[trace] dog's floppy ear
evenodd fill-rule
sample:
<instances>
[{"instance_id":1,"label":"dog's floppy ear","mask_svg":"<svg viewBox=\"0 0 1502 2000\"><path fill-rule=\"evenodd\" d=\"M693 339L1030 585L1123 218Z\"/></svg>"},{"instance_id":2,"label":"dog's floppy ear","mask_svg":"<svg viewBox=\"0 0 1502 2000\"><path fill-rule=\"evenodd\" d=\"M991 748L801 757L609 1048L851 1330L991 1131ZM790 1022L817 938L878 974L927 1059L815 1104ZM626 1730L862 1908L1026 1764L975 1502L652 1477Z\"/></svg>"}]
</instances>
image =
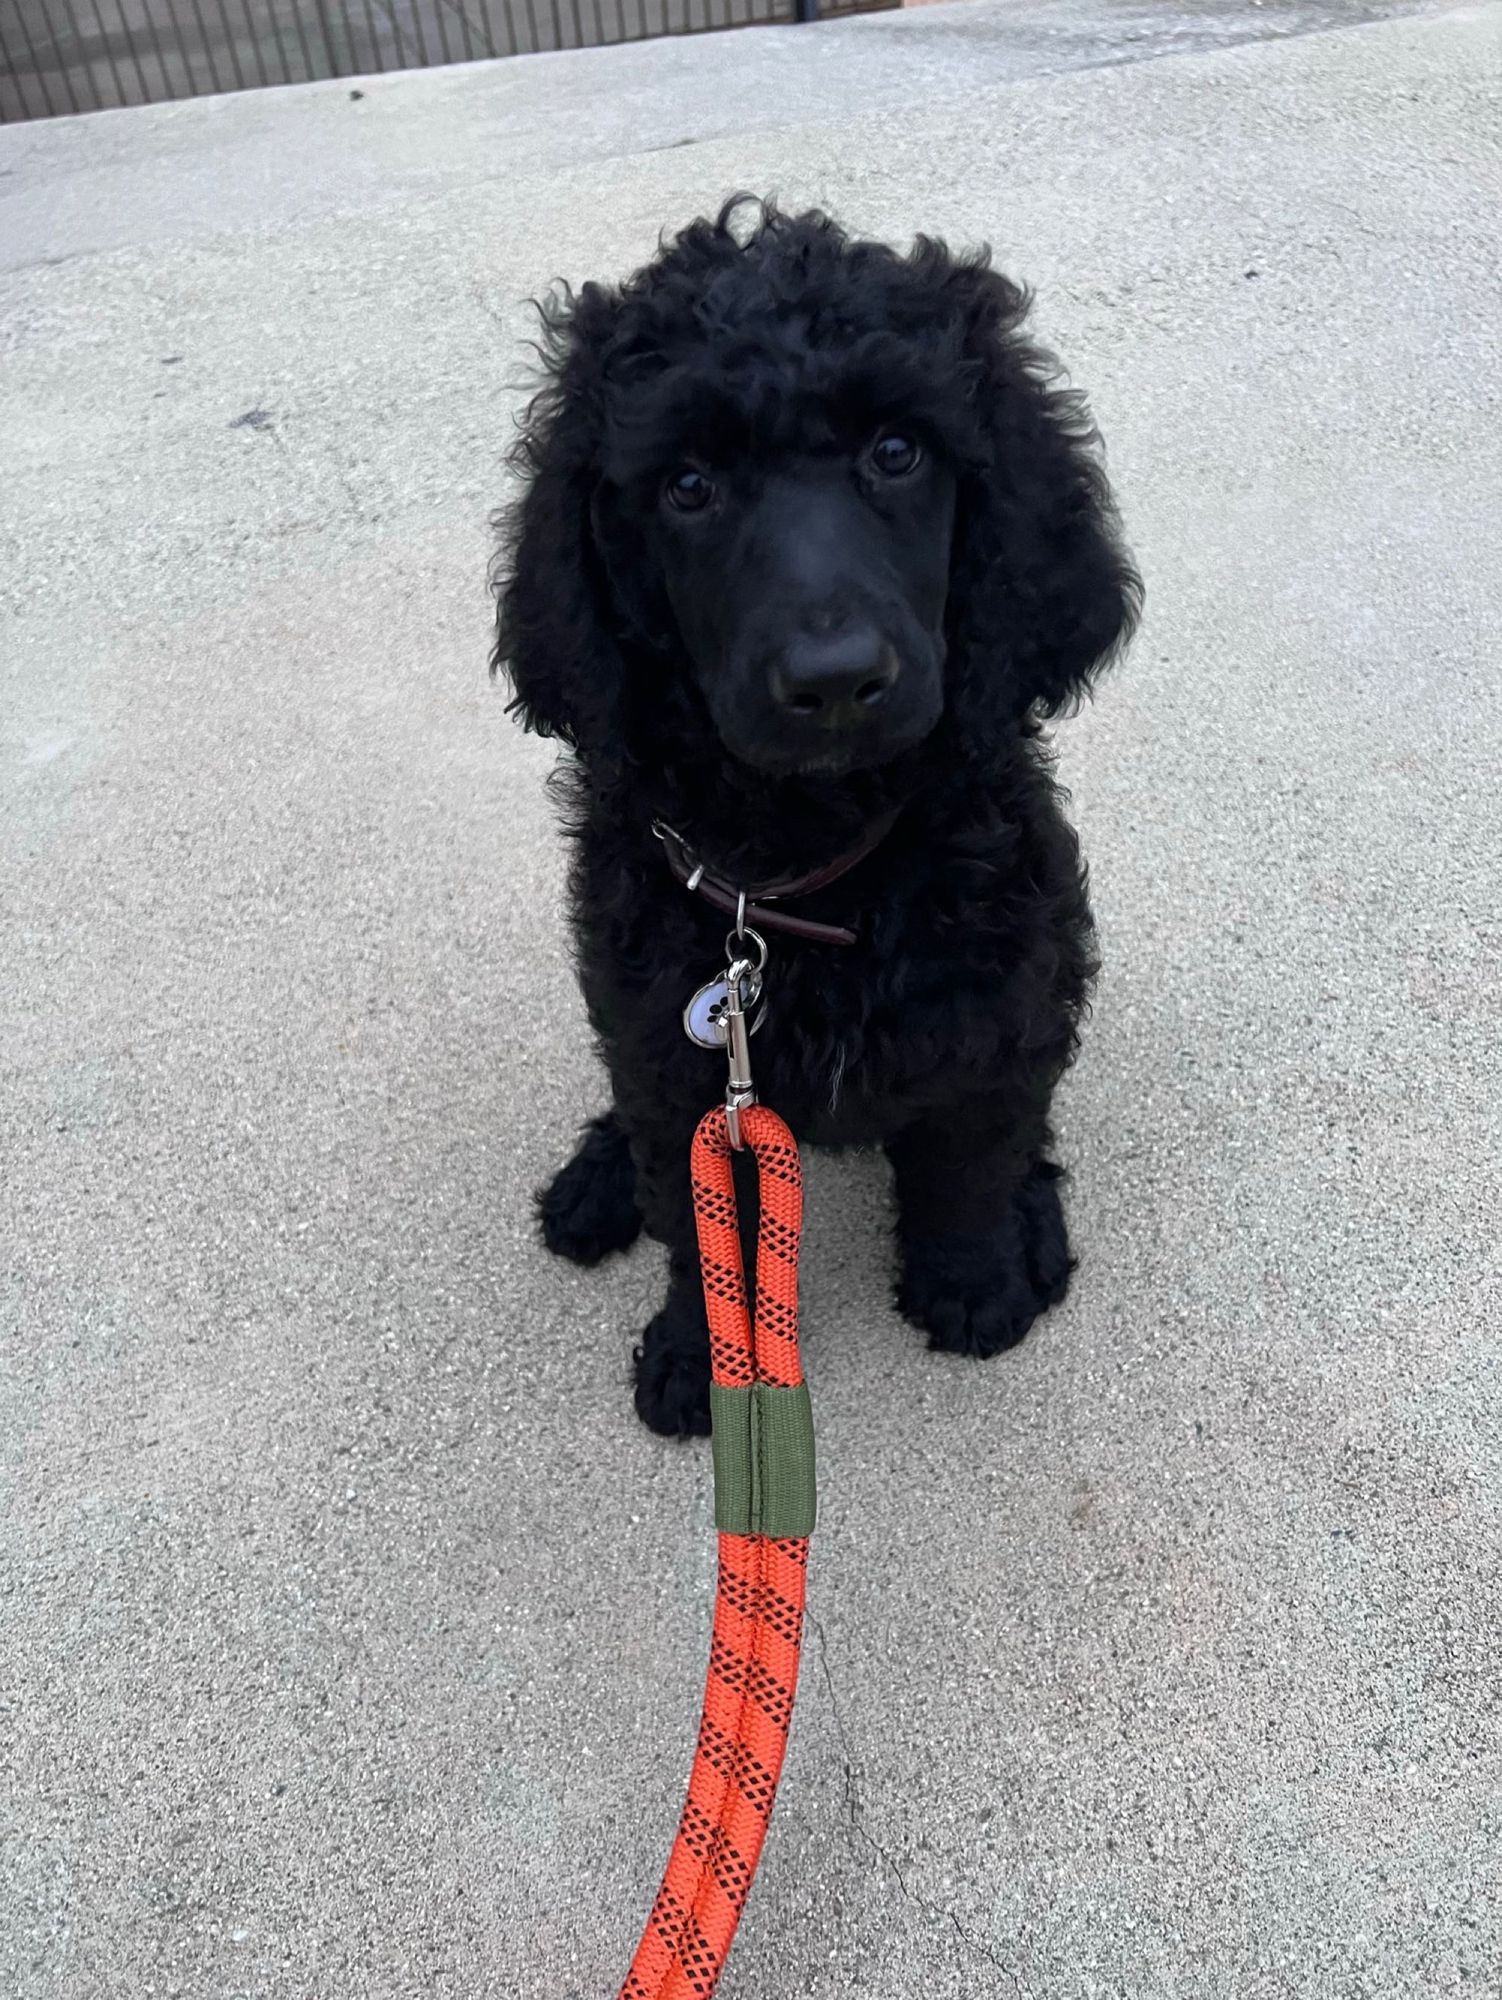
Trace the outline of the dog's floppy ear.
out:
<instances>
[{"instance_id":1,"label":"dog's floppy ear","mask_svg":"<svg viewBox=\"0 0 1502 2000\"><path fill-rule=\"evenodd\" d=\"M947 286L962 315L962 366L970 378L978 449L962 478L951 591L958 704L969 727L984 738L987 724L1011 724L1028 710L1051 716L1084 693L1094 675L1129 637L1140 604L1140 583L1118 540L1115 510L1098 457L1098 438L1079 395L1058 385L1056 364L1020 334L1030 303L1027 293L990 268L985 256L951 266Z\"/></svg>"},{"instance_id":2,"label":"dog's floppy ear","mask_svg":"<svg viewBox=\"0 0 1502 2000\"><path fill-rule=\"evenodd\" d=\"M525 482L520 497L501 522L502 547L496 568L498 611L492 670L506 672L513 690L512 708L530 732L563 739L590 761L601 762L620 755L623 664L610 626L608 584L592 528L599 473L602 422L597 377L598 354L614 317L615 297L600 287L585 286L576 299L565 292L543 306L543 362L550 379L527 412L510 462Z\"/></svg>"}]
</instances>

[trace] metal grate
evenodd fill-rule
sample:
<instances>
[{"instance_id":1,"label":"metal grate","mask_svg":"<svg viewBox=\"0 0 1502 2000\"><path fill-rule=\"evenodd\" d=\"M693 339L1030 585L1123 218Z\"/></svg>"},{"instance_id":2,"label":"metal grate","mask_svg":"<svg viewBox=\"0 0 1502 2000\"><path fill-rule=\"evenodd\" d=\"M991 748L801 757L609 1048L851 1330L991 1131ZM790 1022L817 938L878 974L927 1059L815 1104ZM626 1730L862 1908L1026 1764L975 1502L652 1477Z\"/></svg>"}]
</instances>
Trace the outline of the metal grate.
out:
<instances>
[{"instance_id":1,"label":"metal grate","mask_svg":"<svg viewBox=\"0 0 1502 2000\"><path fill-rule=\"evenodd\" d=\"M789 0L0 0L0 123L232 91L704 31L878 10L896 0Z\"/></svg>"}]
</instances>

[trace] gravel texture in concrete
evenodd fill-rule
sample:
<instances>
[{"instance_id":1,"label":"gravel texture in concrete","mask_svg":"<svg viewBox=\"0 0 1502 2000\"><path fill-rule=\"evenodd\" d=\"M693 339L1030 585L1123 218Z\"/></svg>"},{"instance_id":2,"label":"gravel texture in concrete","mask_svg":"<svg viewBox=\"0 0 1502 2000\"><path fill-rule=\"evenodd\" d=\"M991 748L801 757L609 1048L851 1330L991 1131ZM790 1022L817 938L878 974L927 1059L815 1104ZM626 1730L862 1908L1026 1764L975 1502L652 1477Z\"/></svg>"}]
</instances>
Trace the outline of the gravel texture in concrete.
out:
<instances>
[{"instance_id":1,"label":"gravel texture in concrete","mask_svg":"<svg viewBox=\"0 0 1502 2000\"><path fill-rule=\"evenodd\" d=\"M527 1195L602 1096L561 933L546 747L519 737L485 676L487 526L515 402L522 301L553 277L623 272L673 223L742 184L829 204L865 230L993 238L1096 405L1151 601L1134 655L1058 741L1096 879L1108 971L1060 1119L1081 1268L1071 1300L1018 1353L983 1368L927 1355L889 1305L888 1182L876 1159L812 1160L805 1319L823 1473L808 1652L784 1795L724 2000L1408 2000L1502 1993L1498 1213L1502 1206L1498 336L1502 8L1465 6L1300 36L1245 31L1164 59L1096 64L1031 75L1009 33L1045 10L972 7L383 82L361 105L317 89L0 131L0 425L3 1288L0 1305L0 1990L21 2000L361 1996L591 2000L615 1992L665 1856L692 1742L713 1586L707 1452L650 1438L628 1414L627 1353L662 1281L654 1248L592 1276L548 1263L532 1236ZM371 121L341 152L333 119Z\"/></svg>"}]
</instances>

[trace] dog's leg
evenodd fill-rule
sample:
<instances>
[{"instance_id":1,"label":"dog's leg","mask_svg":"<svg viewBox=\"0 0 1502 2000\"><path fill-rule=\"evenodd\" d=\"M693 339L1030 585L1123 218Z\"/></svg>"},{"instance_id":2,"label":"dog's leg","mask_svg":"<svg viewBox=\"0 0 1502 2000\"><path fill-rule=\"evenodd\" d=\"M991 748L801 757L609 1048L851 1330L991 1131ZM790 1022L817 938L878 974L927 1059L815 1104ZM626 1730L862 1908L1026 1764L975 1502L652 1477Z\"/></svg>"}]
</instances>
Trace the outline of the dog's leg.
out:
<instances>
[{"instance_id":1,"label":"dog's leg","mask_svg":"<svg viewBox=\"0 0 1502 2000\"><path fill-rule=\"evenodd\" d=\"M1065 1296L1072 1266L1058 1186L1062 1170L1040 1155L1046 1135L1039 1120L1034 1146L1018 1149L1015 1128L999 1139L973 1116L924 1121L888 1145L897 1183L902 1271L897 1294L901 1312L928 1333L930 1348L988 1357L1020 1343L1037 1317Z\"/></svg>"},{"instance_id":2,"label":"dog's leg","mask_svg":"<svg viewBox=\"0 0 1502 2000\"><path fill-rule=\"evenodd\" d=\"M631 1247L643 1225L636 1192L636 1173L627 1136L618 1114L611 1111L591 1121L584 1129L578 1148L572 1159L537 1196L537 1210L544 1240L550 1251L586 1266L596 1264L609 1254Z\"/></svg>"},{"instance_id":3,"label":"dog's leg","mask_svg":"<svg viewBox=\"0 0 1502 2000\"><path fill-rule=\"evenodd\" d=\"M648 1322L634 1355L635 1375L634 1403L638 1414L650 1429L667 1436L708 1435L710 1428L709 1388L710 1366L709 1339L697 1255L670 1251L669 1291L662 1309Z\"/></svg>"},{"instance_id":4,"label":"dog's leg","mask_svg":"<svg viewBox=\"0 0 1502 2000\"><path fill-rule=\"evenodd\" d=\"M690 1154L694 1124L688 1119L667 1121L658 1116L638 1127L634 1143L640 1193L649 1232L669 1247L669 1289L664 1305L647 1325L635 1353L635 1407L644 1424L660 1434L672 1436L707 1435L710 1428L709 1392L710 1368L709 1332L699 1272L691 1183Z\"/></svg>"}]
</instances>

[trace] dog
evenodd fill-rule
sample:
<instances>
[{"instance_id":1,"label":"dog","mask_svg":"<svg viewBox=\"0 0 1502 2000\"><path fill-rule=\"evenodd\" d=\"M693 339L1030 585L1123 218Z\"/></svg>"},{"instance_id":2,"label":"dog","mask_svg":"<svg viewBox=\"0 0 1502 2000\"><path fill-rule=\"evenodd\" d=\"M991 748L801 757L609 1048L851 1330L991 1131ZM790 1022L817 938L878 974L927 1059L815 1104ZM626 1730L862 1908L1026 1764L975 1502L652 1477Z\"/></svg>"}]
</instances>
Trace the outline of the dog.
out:
<instances>
[{"instance_id":1,"label":"dog","mask_svg":"<svg viewBox=\"0 0 1502 2000\"><path fill-rule=\"evenodd\" d=\"M1049 1124L1050 1098L1072 1055L1097 960L1084 870L1039 727L1074 704L1127 640L1141 601L1086 408L1024 331L1030 299L990 262L921 236L906 253L849 235L831 218L740 198L682 230L625 284L559 292L542 306L544 378L512 454L522 492L502 521L495 655L524 726L568 746L557 779L573 841L570 904L583 994L613 1099L537 1202L547 1247L585 1265L627 1248L643 1227L669 1248L668 1295L635 1349L635 1408L653 1431L707 1433L710 1365L688 1165L697 1120L725 1092L726 1057L684 1035L684 1003L725 965L727 927L760 928L769 951L753 1053L759 1094L811 1145L884 1147L895 1175L899 1308L939 1350L985 1358L1012 1347L1065 1292L1073 1269Z\"/></svg>"}]
</instances>

